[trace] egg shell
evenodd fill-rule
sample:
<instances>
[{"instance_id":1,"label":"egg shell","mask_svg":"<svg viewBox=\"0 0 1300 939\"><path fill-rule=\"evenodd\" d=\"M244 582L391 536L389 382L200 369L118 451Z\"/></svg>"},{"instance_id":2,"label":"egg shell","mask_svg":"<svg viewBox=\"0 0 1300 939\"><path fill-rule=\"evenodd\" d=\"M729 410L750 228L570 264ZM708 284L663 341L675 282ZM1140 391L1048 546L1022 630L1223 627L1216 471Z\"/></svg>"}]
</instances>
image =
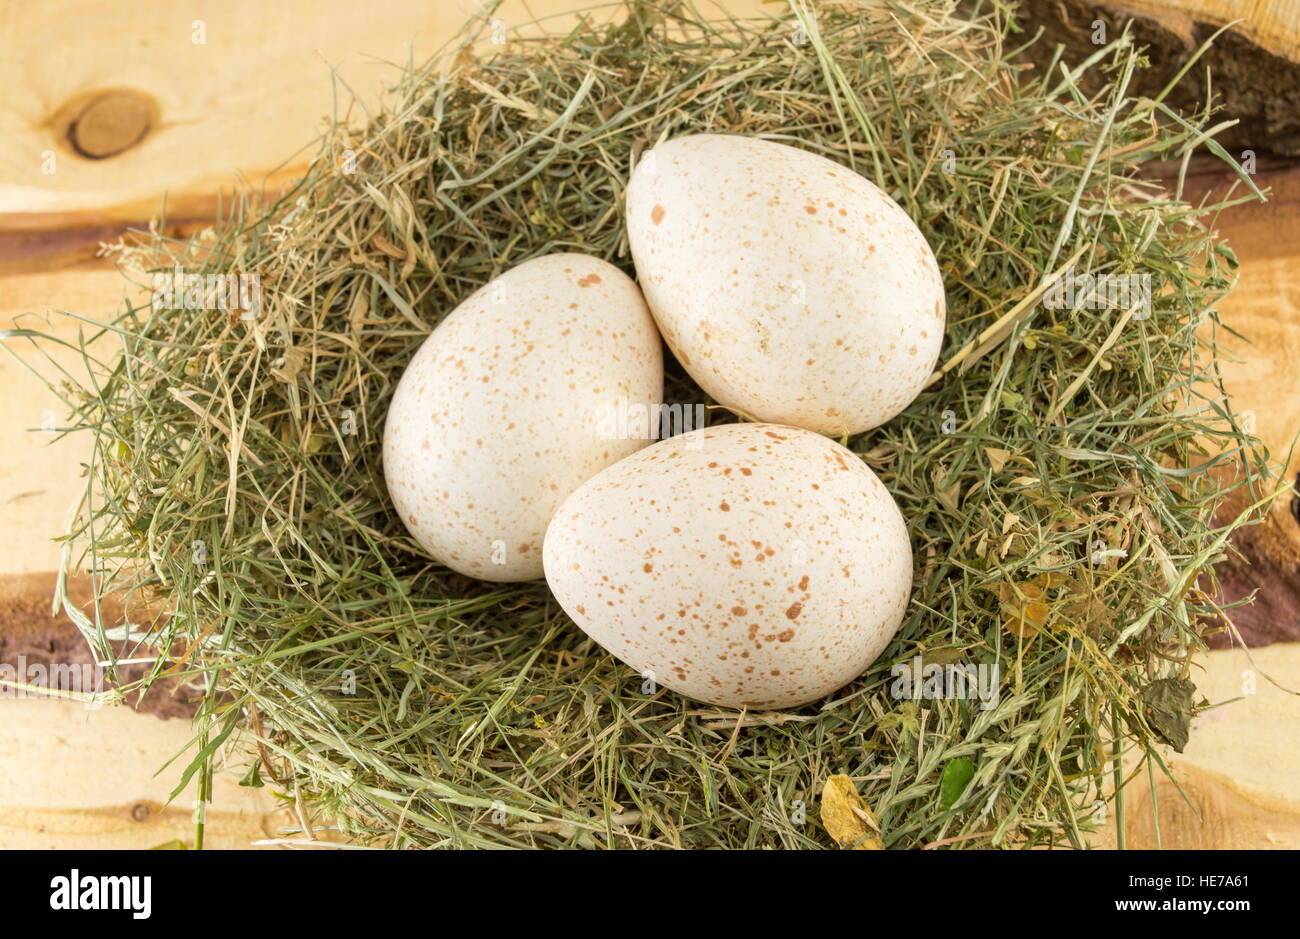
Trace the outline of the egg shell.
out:
<instances>
[{"instance_id":1,"label":"egg shell","mask_svg":"<svg viewBox=\"0 0 1300 939\"><path fill-rule=\"evenodd\" d=\"M659 442L597 474L565 500L547 530L544 554L547 583L565 611L598 644L634 669L677 692L714 705L763 709L792 707L822 698L859 676L883 651L901 624L911 592L912 556L906 526L893 497L861 459L832 440L805 430L760 422L705 428Z\"/></svg>"},{"instance_id":2,"label":"egg shell","mask_svg":"<svg viewBox=\"0 0 1300 939\"><path fill-rule=\"evenodd\" d=\"M906 212L888 195L853 170L795 147L743 136L699 134L666 141L643 156L630 179L626 200L628 235L640 286L670 348L697 383L720 403L758 420L789 424L839 436L878 427L902 411L920 393L937 364L945 326L946 304L941 274L931 247Z\"/></svg>"},{"instance_id":3,"label":"egg shell","mask_svg":"<svg viewBox=\"0 0 1300 939\"><path fill-rule=\"evenodd\" d=\"M470 296L438 325L414 356L395 389L384 429L383 462L386 483L399 516L416 541L437 561L464 574L490 581L519 581L542 577L542 546L547 524L564 498L601 469L645 446L650 441L623 436L601 415L611 408L658 405L663 396L661 341L636 284L621 271L600 259L578 254L552 254L520 264Z\"/></svg>"}]
</instances>

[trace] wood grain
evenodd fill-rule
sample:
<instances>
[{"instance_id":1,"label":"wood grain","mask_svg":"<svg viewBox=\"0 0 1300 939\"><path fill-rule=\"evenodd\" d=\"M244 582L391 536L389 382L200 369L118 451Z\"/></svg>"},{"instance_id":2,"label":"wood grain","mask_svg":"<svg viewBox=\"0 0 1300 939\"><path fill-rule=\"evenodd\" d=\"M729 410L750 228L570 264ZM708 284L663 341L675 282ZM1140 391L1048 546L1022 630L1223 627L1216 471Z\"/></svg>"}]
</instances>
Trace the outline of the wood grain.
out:
<instances>
[{"instance_id":1,"label":"wood grain","mask_svg":"<svg viewBox=\"0 0 1300 939\"><path fill-rule=\"evenodd\" d=\"M380 0L362 5L349 0L198 0L182 9L166 0L139 0L131 5L75 0L0 0L0 75L7 93L0 102L0 326L44 324L47 311L67 308L97 321L109 317L133 290L96 252L97 244L163 214L181 236L206 223L239 174L251 186L275 191L300 174L333 103L330 66L372 106L395 73L384 61L421 60L449 37L476 4L471 0ZM188 795L162 809L171 774L151 775L188 740L189 726L120 709L88 712L75 703L0 700L0 847L147 847L174 839L192 840ZM1167 782L1157 782L1165 847L1300 847L1300 756L1294 746L1298 701L1260 678L1257 693L1202 720L1186 755L1172 757L1174 772L1200 814L1189 814ZM1300 172L1281 164L1262 167L1260 183L1276 188L1270 204L1230 211L1219 224L1242 260L1240 284L1222 312L1253 344L1232 344L1242 361L1224 366L1237 409L1253 411L1260 431L1276 452L1284 452L1300 427L1295 369L1300 353ZM19 536L0 539L0 573L43 572L55 569L68 507L80 492L86 441L32 431L64 415L56 400L7 356L0 356L0 383L7 406L0 422L0 527ZM1205 27L1244 15L1232 56L1252 45L1286 60L1296 60L1298 5L1274 0L1182 0L1178 8L1152 1L1108 4L1154 19L1170 37L1164 48L1187 54ZM209 823L210 846L241 846L276 833L282 823L265 790L246 790L221 777ZM1240 568L1239 586L1300 583L1300 531L1284 504L1248 544L1259 564ZM1244 651L1212 652L1196 682L1215 701L1239 695ZM1300 643L1253 650L1257 666L1291 688L1300 687ZM1269 117L1277 89L1265 83L1261 96L1236 99L1254 115L1241 140L1267 139L1268 120L1289 128L1300 108ZM1154 846L1154 826L1141 779L1130 792L1128 835L1131 846ZM510 27L579 6L577 0L510 1L497 14ZM1296 619L1287 591L1266 593L1258 634ZM755 0L732 0L722 5L737 15L784 10ZM50 319L58 336L75 338L73 323ZM1193 191L1222 183L1192 174ZM56 352L56 364L75 369L75 356Z\"/></svg>"},{"instance_id":2,"label":"wood grain","mask_svg":"<svg viewBox=\"0 0 1300 939\"><path fill-rule=\"evenodd\" d=\"M1151 801L1151 779L1144 770L1126 789L1126 832L1129 848L1300 848L1300 749L1296 745L1300 710L1300 643L1279 643L1266 648L1218 650L1197 657L1191 676L1197 687L1197 698L1218 706L1201 714L1193 723L1191 739L1182 755L1163 747L1161 756L1170 768L1176 784L1157 770L1155 780L1156 805ZM1102 848L1115 844L1114 816L1096 844ZM1156 824L1156 806L1159 813L1159 839Z\"/></svg>"},{"instance_id":3,"label":"wood grain","mask_svg":"<svg viewBox=\"0 0 1300 939\"><path fill-rule=\"evenodd\" d=\"M1220 364L1233 407L1266 444L1285 481L1293 486L1300 469L1300 456L1290 453L1300 434L1300 263L1300 165L1262 163L1256 184L1268 191L1268 203L1246 203L1223 212L1217 226L1241 261L1236 286L1220 308L1223 321L1240 336L1219 330ZM1233 543L1244 557L1230 559L1218 569L1226 602L1234 602L1259 589L1256 603L1232 611L1231 620L1250 644L1260 645L1273 641L1300 641L1300 496L1293 492L1275 502L1265 523L1239 532ZM1232 181L1218 168L1190 176L1184 196L1194 203L1224 196ZM1222 524L1247 507L1249 497L1243 492L1226 503L1218 518ZM1230 637L1224 633L1214 641L1227 645Z\"/></svg>"},{"instance_id":4,"label":"wood grain","mask_svg":"<svg viewBox=\"0 0 1300 939\"><path fill-rule=\"evenodd\" d=\"M1242 787L1229 776L1192 766L1179 764L1172 768L1173 780L1159 774L1154 785L1159 816L1151 801L1152 781L1144 774L1135 779L1126 792L1126 848L1133 850L1177 849L1196 850L1294 850L1300 847L1300 802L1277 799ZM1092 844L1098 848L1116 848L1115 825L1113 818Z\"/></svg>"},{"instance_id":5,"label":"wood grain","mask_svg":"<svg viewBox=\"0 0 1300 939\"><path fill-rule=\"evenodd\" d=\"M63 368L73 375L85 375L75 351L45 343L39 350L27 340L9 339L0 353L0 382L6 406L0 418L0 527L23 536L0 539L0 573L49 571L59 567L61 546L52 541L67 530L69 512L84 489L81 465L90 458L90 441L83 436L61 436L57 431L66 424L68 413L62 401L7 351L21 356L49 380L57 381ZM51 315L53 310L72 310L92 321L107 321L133 295L138 302L144 290L132 291L130 284L110 265L80 266L61 272L48 272L0 277L0 328L21 327L44 332L75 344L83 326L68 318ZM92 354L112 354L113 340L107 335L89 347Z\"/></svg>"},{"instance_id":6,"label":"wood grain","mask_svg":"<svg viewBox=\"0 0 1300 939\"><path fill-rule=\"evenodd\" d=\"M1195 24L1202 23L1218 26L1236 22L1235 32L1265 50L1292 61L1300 61L1300 5L1288 0L1117 0L1103 3L1108 7L1134 15L1145 16L1158 20L1190 45L1195 43Z\"/></svg>"},{"instance_id":7,"label":"wood grain","mask_svg":"<svg viewBox=\"0 0 1300 939\"><path fill-rule=\"evenodd\" d=\"M153 773L189 740L186 721L162 721L121 708L89 711L77 704L37 700L0 701L0 847L151 847L176 838L192 844L189 791L169 808L162 806L175 772ZM1157 777L1161 844L1166 848L1300 848L1300 792L1294 730L1300 723L1300 699L1268 682L1265 674L1289 688L1300 687L1300 644L1279 644L1262 650L1210 652L1198 660L1197 684L1213 703L1242 698L1200 718L1185 754L1164 753L1191 807L1165 777ZM242 789L231 775L218 776L207 831L208 847L246 847L258 840L284 835L280 828L294 823L275 807L267 789ZM1146 777L1140 775L1126 792L1128 847L1156 848L1155 818ZM1114 816L1096 839L1097 847L1114 846ZM1254 693L1243 696L1243 672L1256 671Z\"/></svg>"},{"instance_id":8,"label":"wood grain","mask_svg":"<svg viewBox=\"0 0 1300 939\"><path fill-rule=\"evenodd\" d=\"M331 66L371 104L392 74L381 61L406 61L409 51L418 62L434 50L474 6L466 0L433 3L326 0L268 3L199 0L180 7L169 0L139 0L131 4L58 0L39 4L7 2L0 6L0 79L7 92L0 119L0 227L10 228L16 214L26 215L29 227L66 226L70 213L100 218L143 209L147 219L164 193L211 195L241 172L255 188L287 161L299 163L332 107ZM112 159L85 159L68 138L68 103L102 94L106 88L156 101L157 115L138 144ZM54 172L48 172L48 155L54 155Z\"/></svg>"},{"instance_id":9,"label":"wood grain","mask_svg":"<svg viewBox=\"0 0 1300 939\"><path fill-rule=\"evenodd\" d=\"M399 75L392 64L421 63L449 41L479 7L477 0L372 0L363 4L347 0L199 0L178 7L172 0L135 0L131 4L70 0L1 0L0 5L0 85L7 92L0 106L0 232L23 235L37 245L42 234L149 220L167 197L167 218L211 218L217 194L240 176L252 189L278 190L305 167L329 116L361 122ZM497 37L535 34L542 19L552 28L570 28L578 22L573 10L597 5L576 0L507 0L493 16L502 25ZM97 120L91 154L77 144L88 103L111 107L124 124L110 129ZM727 0L725 8L739 16L773 11L758 0ZM590 14L598 23L618 12L613 7ZM701 11L722 10L719 4L704 0ZM349 108L349 89L357 94L359 105Z\"/></svg>"},{"instance_id":10,"label":"wood grain","mask_svg":"<svg viewBox=\"0 0 1300 939\"><path fill-rule=\"evenodd\" d=\"M72 702L33 699L0 701L0 849L29 848L151 848L176 840L192 847L194 838L193 807L196 791L192 784L169 805L166 799L177 777L175 770L154 774L184 746L190 735L188 721L164 721L123 708L91 710ZM250 847L254 841L281 836L280 827L290 824L288 815L277 809L267 789L242 788L229 773L214 778L214 797L206 815L205 846L213 849Z\"/></svg>"},{"instance_id":11,"label":"wood grain","mask_svg":"<svg viewBox=\"0 0 1300 939\"><path fill-rule=\"evenodd\" d=\"M1291 0L1055 0L1020 4L1021 20L1030 33L1043 30L1043 40L1027 50L1026 57L1045 67L1058 44L1065 47L1064 61L1075 64L1128 31L1135 42L1146 49L1147 66L1135 73L1129 93L1153 97L1160 94L1183 73L1164 101L1185 114L1200 110L1212 96L1224 106L1217 118L1231 117L1237 123L1221 128L1216 139L1235 153L1244 149L1300 156L1300 5ZM1235 23L1190 68L1184 69L1207 41L1228 23ZM1096 72L1083 76L1082 86L1091 93L1097 91L1103 78Z\"/></svg>"}]
</instances>

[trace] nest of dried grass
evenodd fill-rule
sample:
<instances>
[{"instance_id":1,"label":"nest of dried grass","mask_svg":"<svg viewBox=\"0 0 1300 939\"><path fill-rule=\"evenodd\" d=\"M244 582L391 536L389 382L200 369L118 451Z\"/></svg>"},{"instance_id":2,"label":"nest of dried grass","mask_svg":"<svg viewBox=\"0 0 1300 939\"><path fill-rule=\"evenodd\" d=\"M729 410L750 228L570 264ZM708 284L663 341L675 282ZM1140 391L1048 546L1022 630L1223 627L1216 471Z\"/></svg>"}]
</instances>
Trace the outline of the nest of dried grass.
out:
<instances>
[{"instance_id":1,"label":"nest of dried grass","mask_svg":"<svg viewBox=\"0 0 1300 939\"><path fill-rule=\"evenodd\" d=\"M886 846L1083 845L1124 777L1120 758L1134 750L1149 771L1193 705L1180 680L1216 611L1211 571L1234 527L1254 521L1267 497L1265 455L1234 421L1217 376L1215 310L1236 261L1207 228L1216 206L1194 207L1140 179L1142 165L1216 148L1199 115L1176 116L1158 99L1129 99L1125 90L1142 57L1122 35L1082 63L1034 73L1016 64L1011 13L999 5L962 8L946 0L806 5L765 21L709 22L686 3L661 0L590 18L576 29L484 49L490 7L432 64L404 71L384 109L361 121L339 114L302 183L272 203L246 198L208 235L183 243L154 234L123 252L134 270L258 274L262 301L255 312L129 308L108 328L120 353L64 395L95 443L85 499L70 538L69 568L93 567L99 591L136 597L132 624L115 631L68 608L103 657L124 637L135 655L161 653L152 676L185 674L208 689L181 781L238 771L249 785L272 785L298 808L291 842L314 843L336 826L355 844L390 846L814 847L835 843L816 821L815 802L828 775L849 774L877 817ZM699 131L752 134L804 147L856 168L900 201L932 243L943 269L951 312L940 374L900 418L849 441L893 492L911 525L917 564L913 604L896 641L863 677L819 705L771 715L717 711L643 684L569 623L542 583L495 586L436 567L405 534L385 494L379 444L387 400L408 357L441 316L503 269L550 251L591 252L632 273L622 216L623 189L638 152L662 137ZM898 697L890 667L920 655L925 664L999 665L998 701ZM1094 274L1150 274L1151 310L1045 306L1042 293L1069 265ZM1254 507L1225 527L1214 524L1215 506L1238 486ZM701 401L702 393L671 364L667 401ZM1084 72L1103 77L1100 95L1079 90Z\"/></svg>"}]
</instances>

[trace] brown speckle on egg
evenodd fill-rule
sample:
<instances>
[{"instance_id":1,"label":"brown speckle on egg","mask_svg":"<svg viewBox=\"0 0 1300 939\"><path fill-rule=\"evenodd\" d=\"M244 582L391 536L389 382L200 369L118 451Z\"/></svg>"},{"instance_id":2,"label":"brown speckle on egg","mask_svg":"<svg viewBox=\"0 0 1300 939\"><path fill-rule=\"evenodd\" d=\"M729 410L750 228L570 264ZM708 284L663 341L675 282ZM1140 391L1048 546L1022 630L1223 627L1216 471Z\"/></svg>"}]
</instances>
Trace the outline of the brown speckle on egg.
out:
<instances>
[{"instance_id":1,"label":"brown speckle on egg","mask_svg":"<svg viewBox=\"0 0 1300 939\"><path fill-rule=\"evenodd\" d=\"M943 337L923 315L932 308L942 324L942 278L930 247L907 213L865 178L822 157L788 145L737 135L695 134L668 141L655 147L656 160L635 169L627 191L628 238L646 299L671 349L694 379L719 403L761 419L836 435L864 431L887 421L918 395L936 365ZM878 367L863 375L861 350L879 350L900 337L888 354L876 351ZM837 225L821 225L820 205L837 216ZM675 215L672 229L660 226L662 213ZM738 175L746 181L742 196L736 197ZM899 277L904 268L921 276Z\"/></svg>"},{"instance_id":2,"label":"brown speckle on egg","mask_svg":"<svg viewBox=\"0 0 1300 939\"><path fill-rule=\"evenodd\" d=\"M565 500L547 531L543 554L548 582L559 603L590 637L640 673L650 668L672 690L717 706L767 708L793 707L821 698L855 678L882 652L902 622L910 594L912 559L906 526L890 495L860 459L824 436L788 427L745 423L698 430L661 441L605 469ZM655 548L654 576L623 583L626 571L643 564L647 544ZM611 603L598 604L603 576L621 584ZM670 635L647 632L644 626L669 617L674 625ZM730 532L716 530L721 516L707 510L725 504L733 509L726 518ZM743 464L754 471L748 476L718 470ZM834 579L834 590L809 590ZM811 519L818 528L815 540L807 532Z\"/></svg>"},{"instance_id":3,"label":"brown speckle on egg","mask_svg":"<svg viewBox=\"0 0 1300 939\"><path fill-rule=\"evenodd\" d=\"M662 357L659 334L637 287L622 271L599 259L573 253L538 257L507 271L447 314L417 351L398 382L384 426L383 471L395 509L412 536L435 560L464 574L490 581L532 580L543 575L541 540L551 517L565 497L603 467L643 448L649 441L625 435L612 440L590 420L601 408L616 407L620 399L656 404L662 397ZM575 344L566 338L575 322L584 324L584 342Z\"/></svg>"}]
</instances>

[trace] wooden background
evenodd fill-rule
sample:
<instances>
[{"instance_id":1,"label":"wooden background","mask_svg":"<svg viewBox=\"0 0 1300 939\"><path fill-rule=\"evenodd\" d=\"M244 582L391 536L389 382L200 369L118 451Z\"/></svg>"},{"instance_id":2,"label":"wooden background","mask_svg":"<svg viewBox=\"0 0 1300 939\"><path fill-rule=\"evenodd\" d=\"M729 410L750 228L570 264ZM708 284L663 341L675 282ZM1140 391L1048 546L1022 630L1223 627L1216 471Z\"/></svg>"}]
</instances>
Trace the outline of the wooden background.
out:
<instances>
[{"instance_id":1,"label":"wooden background","mask_svg":"<svg viewBox=\"0 0 1300 939\"><path fill-rule=\"evenodd\" d=\"M130 226L144 226L161 214L180 232L213 217L220 195L237 181L276 188L299 172L336 98L330 71L372 105L395 73L389 63L424 59L450 37L475 5L472 1L232 0L176 5L169 0L0 2L0 223L0 326L39 326L72 338L76 331L46 314L66 309L96 320L109 317L133 288L95 248ZM192 839L190 793L164 806L174 774L155 771L187 743L188 722L120 708L90 711L72 702L0 699L0 847L145 847ZM1171 759L1196 813L1165 783L1158 784L1164 845L1207 847L1300 847L1300 699L1272 684L1300 689L1300 643L1288 641L1206 655L1196 684L1214 701L1238 700L1201 717L1186 754ZM69 508L79 494L87 441L51 435L65 415L52 396L8 356L0 356L0 532L0 654L27 641L69 642L72 631L48 615L49 586ZM1240 361L1227 366L1238 408L1252 410L1261 434L1281 453L1300 429L1296 369L1300 355L1300 174L1290 160L1261 155L1259 183L1276 188L1270 204L1233 211L1221 224L1242 262L1241 284L1223 314L1256 345L1237 344ZM1266 586L1268 606L1249 627L1253 642L1300 638L1295 596L1300 575L1300 527L1286 499L1244 549L1256 564L1233 568L1238 587ZM1297 58L1300 15L1293 3L1189 0L1170 13L1168 3L1124 4L1153 14L1190 51L1197 23L1222 23L1227 12L1246 18L1238 33L1274 55ZM268 790L248 790L220 777L208 822L208 846L238 847L282 835L291 822ZM580 0L508 2L496 15L511 28L573 8ZM1154 845L1149 799L1140 784L1131 791L1130 845ZM783 4L730 0L721 5L739 15L782 12ZM1221 174L1193 177L1201 191L1223 185Z\"/></svg>"}]
</instances>

